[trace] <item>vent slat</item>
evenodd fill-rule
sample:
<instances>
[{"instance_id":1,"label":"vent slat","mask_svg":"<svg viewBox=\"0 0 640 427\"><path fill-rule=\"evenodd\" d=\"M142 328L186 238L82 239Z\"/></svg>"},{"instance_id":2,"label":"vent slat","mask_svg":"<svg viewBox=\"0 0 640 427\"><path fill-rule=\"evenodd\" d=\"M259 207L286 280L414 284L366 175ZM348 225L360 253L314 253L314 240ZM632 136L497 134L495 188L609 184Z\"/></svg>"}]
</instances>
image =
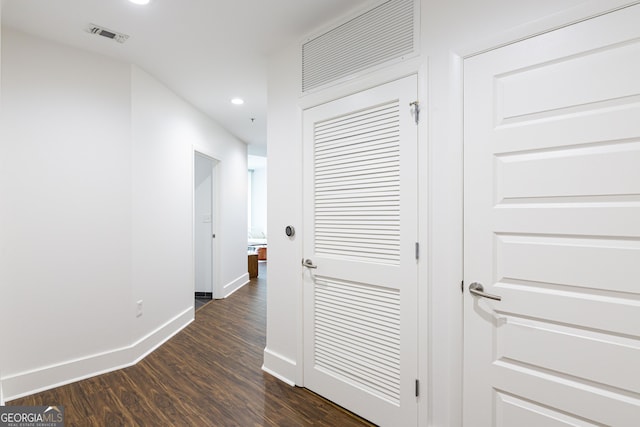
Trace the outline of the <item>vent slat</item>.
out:
<instances>
[{"instance_id":1,"label":"vent slat","mask_svg":"<svg viewBox=\"0 0 640 427\"><path fill-rule=\"evenodd\" d=\"M414 0L390 0L319 36L302 44L302 91L305 92L357 73L372 67L378 66L398 59L415 51L414 40L415 29L414 8Z\"/></svg>"}]
</instances>

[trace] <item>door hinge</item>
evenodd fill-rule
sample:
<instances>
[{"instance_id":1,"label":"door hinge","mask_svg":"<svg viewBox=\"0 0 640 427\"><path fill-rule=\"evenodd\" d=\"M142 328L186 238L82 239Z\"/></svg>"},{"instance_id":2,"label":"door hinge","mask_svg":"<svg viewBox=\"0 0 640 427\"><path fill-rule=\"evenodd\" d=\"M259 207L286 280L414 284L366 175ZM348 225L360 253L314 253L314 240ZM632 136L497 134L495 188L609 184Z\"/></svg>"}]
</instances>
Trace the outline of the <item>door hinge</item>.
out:
<instances>
[{"instance_id":1,"label":"door hinge","mask_svg":"<svg viewBox=\"0 0 640 427\"><path fill-rule=\"evenodd\" d=\"M419 385L419 381L417 378L415 381L415 396L418 397L419 395L420 389Z\"/></svg>"},{"instance_id":2,"label":"door hinge","mask_svg":"<svg viewBox=\"0 0 640 427\"><path fill-rule=\"evenodd\" d=\"M415 245L415 256L416 260L419 260L420 252L419 242L416 242Z\"/></svg>"},{"instance_id":3,"label":"door hinge","mask_svg":"<svg viewBox=\"0 0 640 427\"><path fill-rule=\"evenodd\" d=\"M461 289L461 292L464 293L464 281L462 280L460 285Z\"/></svg>"},{"instance_id":4,"label":"door hinge","mask_svg":"<svg viewBox=\"0 0 640 427\"><path fill-rule=\"evenodd\" d=\"M418 102L417 100L410 103L410 107L413 107L413 111L414 119L417 126L419 123L420 108L419 101Z\"/></svg>"}]
</instances>

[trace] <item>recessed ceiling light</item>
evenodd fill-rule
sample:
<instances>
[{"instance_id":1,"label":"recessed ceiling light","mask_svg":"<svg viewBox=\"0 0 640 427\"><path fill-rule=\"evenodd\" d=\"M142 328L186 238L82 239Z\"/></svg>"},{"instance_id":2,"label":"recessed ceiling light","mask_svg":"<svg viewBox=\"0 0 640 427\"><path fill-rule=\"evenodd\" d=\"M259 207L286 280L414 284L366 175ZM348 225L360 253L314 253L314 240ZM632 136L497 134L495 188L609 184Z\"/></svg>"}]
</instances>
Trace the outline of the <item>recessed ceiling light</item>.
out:
<instances>
[{"instance_id":1,"label":"recessed ceiling light","mask_svg":"<svg viewBox=\"0 0 640 427\"><path fill-rule=\"evenodd\" d=\"M145 5L149 3L151 1L149 0L128 0L131 2L135 4L141 5Z\"/></svg>"},{"instance_id":2,"label":"recessed ceiling light","mask_svg":"<svg viewBox=\"0 0 640 427\"><path fill-rule=\"evenodd\" d=\"M235 105L240 105L244 104L244 100L242 98L236 97L231 99L231 103Z\"/></svg>"}]
</instances>

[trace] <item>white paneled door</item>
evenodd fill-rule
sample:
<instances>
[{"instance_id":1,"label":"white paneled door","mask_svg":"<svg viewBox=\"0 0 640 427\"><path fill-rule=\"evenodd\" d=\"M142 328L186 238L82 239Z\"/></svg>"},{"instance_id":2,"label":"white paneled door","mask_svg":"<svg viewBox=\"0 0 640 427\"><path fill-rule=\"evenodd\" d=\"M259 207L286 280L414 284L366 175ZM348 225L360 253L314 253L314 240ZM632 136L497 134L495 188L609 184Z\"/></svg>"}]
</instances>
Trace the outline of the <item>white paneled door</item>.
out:
<instances>
[{"instance_id":1,"label":"white paneled door","mask_svg":"<svg viewBox=\"0 0 640 427\"><path fill-rule=\"evenodd\" d=\"M305 171L304 194L304 334L304 386L382 426L417 425L416 381L417 377L417 128L411 103L417 99L417 77L411 76L388 84L309 109L304 112L304 161Z\"/></svg>"},{"instance_id":2,"label":"white paneled door","mask_svg":"<svg viewBox=\"0 0 640 427\"><path fill-rule=\"evenodd\" d=\"M465 60L464 225L464 425L471 427L500 426L536 427L555 426L640 426L640 6L632 6L495 50ZM481 283L485 296L469 292Z\"/></svg>"}]
</instances>

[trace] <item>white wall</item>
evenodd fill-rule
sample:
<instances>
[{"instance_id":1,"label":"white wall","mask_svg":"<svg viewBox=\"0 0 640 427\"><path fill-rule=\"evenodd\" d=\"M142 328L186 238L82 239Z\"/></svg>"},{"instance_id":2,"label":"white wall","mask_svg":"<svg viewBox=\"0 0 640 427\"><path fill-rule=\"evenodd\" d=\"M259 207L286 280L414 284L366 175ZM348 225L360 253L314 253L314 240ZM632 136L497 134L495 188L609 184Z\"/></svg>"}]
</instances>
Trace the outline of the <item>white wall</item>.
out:
<instances>
[{"instance_id":1,"label":"white wall","mask_svg":"<svg viewBox=\"0 0 640 427\"><path fill-rule=\"evenodd\" d=\"M192 206L194 149L218 160L219 198L220 207L216 240L220 248L220 278L225 296L248 281L246 262L247 184L247 146L231 136L221 127L185 102L148 74L133 66L132 81L133 153L134 165L133 183L134 277L134 300L146 298L159 288L176 294L172 296L167 294L153 303L161 306L175 304L177 299L185 309L193 304L193 287ZM176 267L172 272L157 270L158 263L167 263ZM143 242L137 251L137 240ZM188 273L190 280L185 282Z\"/></svg>"},{"instance_id":2,"label":"white wall","mask_svg":"<svg viewBox=\"0 0 640 427\"><path fill-rule=\"evenodd\" d=\"M300 262L302 257L302 146L300 139L302 134L301 111L298 105L300 82L300 63L298 45L293 45L270 58L269 63L268 91L267 140L268 177L267 182L268 201L267 208L269 234L268 238L269 264L267 294L267 327L263 369L291 384L295 383L297 370L300 366L296 360L299 343L296 339L300 325L299 318L301 300L299 290L302 282ZM288 225L293 225L297 232L293 239L274 231L283 229Z\"/></svg>"},{"instance_id":3,"label":"white wall","mask_svg":"<svg viewBox=\"0 0 640 427\"><path fill-rule=\"evenodd\" d=\"M269 63L268 158L269 214L269 254L267 344L264 356L264 369L291 383L301 378L298 358L301 343L291 337L299 337L300 305L302 242L300 238L290 240L275 232L288 224L297 226L301 236L301 114L302 108L381 83L395 74L399 77L412 70L419 73L419 98L423 107L420 128L420 215L421 241L427 243L427 255L420 267L421 304L420 337L422 379L427 381L430 400L421 402L421 423L436 426L461 426L462 342L462 295L459 287L462 277L462 93L461 67L463 56L590 16L597 12L630 2L619 0L607 2L580 0L491 0L480 2L473 0L421 0L421 56L415 66L410 61L306 97L301 97L299 45L295 44L271 56Z\"/></svg>"},{"instance_id":4,"label":"white wall","mask_svg":"<svg viewBox=\"0 0 640 427\"><path fill-rule=\"evenodd\" d=\"M221 244L224 257L221 278L229 288L248 282L246 263L246 146L143 71L132 65L2 28L2 143L0 147L0 227L1 239L0 276L2 306L0 322L5 335L0 351L5 400L132 363L193 320L193 145L215 153L223 165L221 178L231 184L221 195L225 238ZM143 299L143 316L136 317L136 303Z\"/></svg>"},{"instance_id":5,"label":"white wall","mask_svg":"<svg viewBox=\"0 0 640 427\"><path fill-rule=\"evenodd\" d=\"M62 365L71 360L88 357L126 346L131 342L131 239L130 223L131 213L130 92L130 67L126 64L54 44L3 28L2 71L2 144L0 148L0 193L2 197L0 224L4 249L0 261L0 280L3 300L11 302L2 313L1 322L7 344L2 346L4 392L7 400L14 394L15 376ZM53 375L50 381L59 381L61 377Z\"/></svg>"}]
</instances>

